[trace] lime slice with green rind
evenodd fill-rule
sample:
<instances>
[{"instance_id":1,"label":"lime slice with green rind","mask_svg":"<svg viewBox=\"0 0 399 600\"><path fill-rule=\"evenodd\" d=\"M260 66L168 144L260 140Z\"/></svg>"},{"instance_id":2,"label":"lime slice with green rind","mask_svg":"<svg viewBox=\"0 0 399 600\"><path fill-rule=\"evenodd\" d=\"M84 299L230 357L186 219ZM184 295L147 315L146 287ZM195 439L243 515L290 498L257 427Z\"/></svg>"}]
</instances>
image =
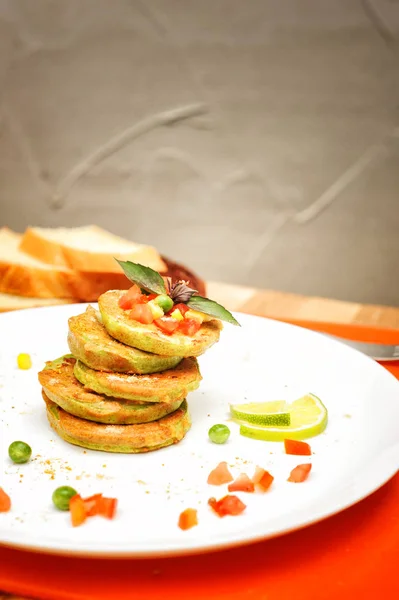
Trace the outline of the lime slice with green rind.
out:
<instances>
[{"instance_id":1,"label":"lime slice with green rind","mask_svg":"<svg viewBox=\"0 0 399 600\"><path fill-rule=\"evenodd\" d=\"M231 415L235 421L245 424L251 424L265 426L287 426L291 424L289 406L285 401L273 401L271 402L254 403L230 405Z\"/></svg>"},{"instance_id":2,"label":"lime slice with green rind","mask_svg":"<svg viewBox=\"0 0 399 600\"><path fill-rule=\"evenodd\" d=\"M282 441L286 438L299 440L309 438L318 435L324 431L327 425L328 419L328 413L326 408L320 399L316 396L312 394L308 394L288 405L290 416L290 426L266 426L254 425L247 423L241 423L240 430L240 434L247 437L259 440L272 441Z\"/></svg>"}]
</instances>

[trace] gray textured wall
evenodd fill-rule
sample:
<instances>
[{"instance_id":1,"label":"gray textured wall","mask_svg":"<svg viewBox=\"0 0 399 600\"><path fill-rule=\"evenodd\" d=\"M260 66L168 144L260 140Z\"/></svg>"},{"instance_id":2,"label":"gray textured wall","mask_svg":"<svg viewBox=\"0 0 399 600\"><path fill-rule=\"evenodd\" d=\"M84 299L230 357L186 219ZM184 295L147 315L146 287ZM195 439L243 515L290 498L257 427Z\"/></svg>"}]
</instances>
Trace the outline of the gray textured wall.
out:
<instances>
[{"instance_id":1,"label":"gray textured wall","mask_svg":"<svg viewBox=\"0 0 399 600\"><path fill-rule=\"evenodd\" d=\"M96 223L137 241L155 244L163 253L185 262L208 278L360 301L399 304L399 103L398 76L399 2L387 0L0 0L0 82L2 93L0 143L0 222L20 231L30 224L48 226Z\"/></svg>"}]
</instances>

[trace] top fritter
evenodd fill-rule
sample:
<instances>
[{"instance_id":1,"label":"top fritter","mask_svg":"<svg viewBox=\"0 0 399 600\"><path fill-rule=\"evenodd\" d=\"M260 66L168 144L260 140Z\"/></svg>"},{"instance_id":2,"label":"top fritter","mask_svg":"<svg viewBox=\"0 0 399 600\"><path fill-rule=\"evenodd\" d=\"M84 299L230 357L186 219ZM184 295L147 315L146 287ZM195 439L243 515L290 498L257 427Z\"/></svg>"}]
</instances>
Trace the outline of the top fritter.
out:
<instances>
[{"instance_id":1,"label":"top fritter","mask_svg":"<svg viewBox=\"0 0 399 600\"><path fill-rule=\"evenodd\" d=\"M147 267L133 263L119 261L126 275L134 283L128 291L113 290L101 295L98 301L102 322L109 335L126 345L162 356L180 357L199 356L218 341L222 327L221 319L238 326L238 323L231 313L217 303L199 295L183 281L174 283L168 278L164 278L158 273Z\"/></svg>"}]
</instances>

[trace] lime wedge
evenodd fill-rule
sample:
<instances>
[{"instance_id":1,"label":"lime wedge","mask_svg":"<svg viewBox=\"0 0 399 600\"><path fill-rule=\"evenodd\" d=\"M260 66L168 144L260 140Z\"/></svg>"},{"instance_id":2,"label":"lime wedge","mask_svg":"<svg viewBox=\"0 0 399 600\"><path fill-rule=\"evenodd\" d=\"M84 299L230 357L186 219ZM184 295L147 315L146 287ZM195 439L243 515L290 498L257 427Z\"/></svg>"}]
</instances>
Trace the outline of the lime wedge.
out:
<instances>
[{"instance_id":1,"label":"lime wedge","mask_svg":"<svg viewBox=\"0 0 399 600\"><path fill-rule=\"evenodd\" d=\"M265 426L286 426L290 425L290 418L289 405L284 401L275 401L271 402L254 403L230 405L231 416L237 421L240 422Z\"/></svg>"},{"instance_id":2,"label":"lime wedge","mask_svg":"<svg viewBox=\"0 0 399 600\"><path fill-rule=\"evenodd\" d=\"M308 394L287 406L290 414L290 426L256 426L249 424L241 424L240 429L241 435L255 439L269 441L282 441L286 438L299 440L316 436L324 431L327 425L328 419L328 414L326 408L318 397L312 394Z\"/></svg>"}]
</instances>

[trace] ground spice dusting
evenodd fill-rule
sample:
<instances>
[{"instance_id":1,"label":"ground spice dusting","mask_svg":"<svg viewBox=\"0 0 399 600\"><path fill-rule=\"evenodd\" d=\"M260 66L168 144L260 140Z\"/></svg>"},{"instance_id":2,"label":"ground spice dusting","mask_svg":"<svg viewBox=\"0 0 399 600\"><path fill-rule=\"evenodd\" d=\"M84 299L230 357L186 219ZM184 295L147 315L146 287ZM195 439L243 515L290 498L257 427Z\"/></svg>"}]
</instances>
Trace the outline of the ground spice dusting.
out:
<instances>
[{"instance_id":1,"label":"ground spice dusting","mask_svg":"<svg viewBox=\"0 0 399 600\"><path fill-rule=\"evenodd\" d=\"M57 474L61 472L62 473L66 471L72 471L72 467L69 466L67 462L60 458L48 459L44 460L40 460L41 455L37 455L33 460L38 461L41 466L45 467L43 470L44 474L50 475L50 479L54 480Z\"/></svg>"}]
</instances>

